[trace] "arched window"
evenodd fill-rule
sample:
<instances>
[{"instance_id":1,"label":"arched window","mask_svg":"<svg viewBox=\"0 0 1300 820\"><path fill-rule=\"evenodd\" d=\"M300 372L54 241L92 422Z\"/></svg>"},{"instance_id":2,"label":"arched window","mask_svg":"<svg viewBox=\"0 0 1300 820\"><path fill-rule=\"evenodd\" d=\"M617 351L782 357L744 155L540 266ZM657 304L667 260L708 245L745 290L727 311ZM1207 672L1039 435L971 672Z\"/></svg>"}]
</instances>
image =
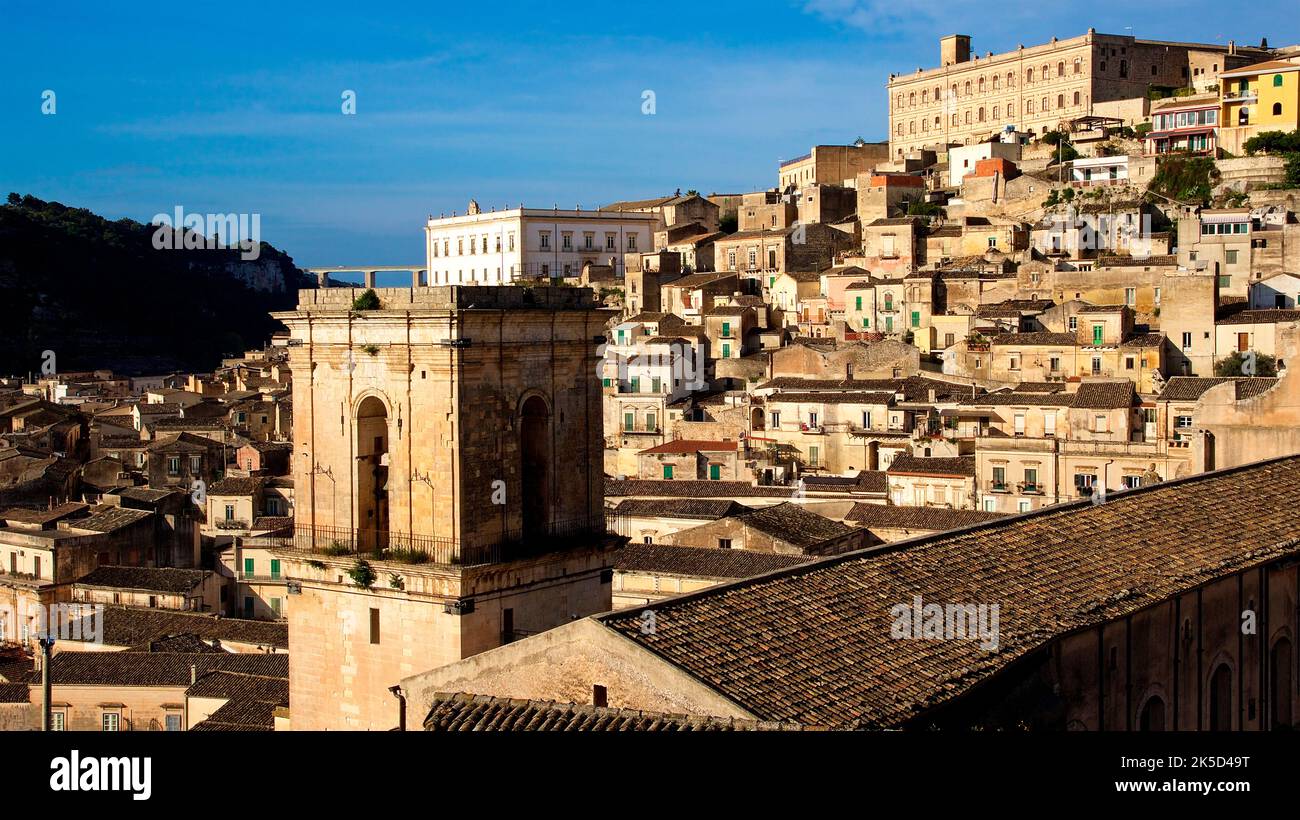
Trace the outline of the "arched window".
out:
<instances>
[{"instance_id":1,"label":"arched window","mask_svg":"<svg viewBox=\"0 0 1300 820\"><path fill-rule=\"evenodd\" d=\"M1139 716L1139 731L1165 731L1165 704L1162 698L1152 695L1145 704Z\"/></svg>"},{"instance_id":2,"label":"arched window","mask_svg":"<svg viewBox=\"0 0 1300 820\"><path fill-rule=\"evenodd\" d=\"M959 123L959 119L958 114L954 113L951 116L951 125L956 127Z\"/></svg>"},{"instance_id":3,"label":"arched window","mask_svg":"<svg viewBox=\"0 0 1300 820\"><path fill-rule=\"evenodd\" d=\"M979 122L985 122L986 116L985 107L978 107L977 118Z\"/></svg>"},{"instance_id":4,"label":"arched window","mask_svg":"<svg viewBox=\"0 0 1300 820\"><path fill-rule=\"evenodd\" d=\"M977 85L979 93L985 93L985 80L982 76L978 80Z\"/></svg>"},{"instance_id":5,"label":"arched window","mask_svg":"<svg viewBox=\"0 0 1300 820\"><path fill-rule=\"evenodd\" d=\"M924 119L926 120L922 120L922 133L928 132L929 128L929 123L928 119Z\"/></svg>"},{"instance_id":6,"label":"arched window","mask_svg":"<svg viewBox=\"0 0 1300 820\"><path fill-rule=\"evenodd\" d=\"M1062 78L1065 74L1065 65L1064 61L1059 61L1057 68L1057 76Z\"/></svg>"},{"instance_id":7,"label":"arched window","mask_svg":"<svg viewBox=\"0 0 1300 820\"><path fill-rule=\"evenodd\" d=\"M1119 73L1120 78L1126 78L1128 74L1127 60L1121 60L1120 64Z\"/></svg>"},{"instance_id":8,"label":"arched window","mask_svg":"<svg viewBox=\"0 0 1300 820\"><path fill-rule=\"evenodd\" d=\"M1077 106L1081 104L1081 93L1076 90L1073 94L1073 105Z\"/></svg>"},{"instance_id":9,"label":"arched window","mask_svg":"<svg viewBox=\"0 0 1300 820\"><path fill-rule=\"evenodd\" d=\"M1283 76L1280 74L1278 74L1273 77L1272 83L1274 87L1283 87Z\"/></svg>"},{"instance_id":10,"label":"arched window","mask_svg":"<svg viewBox=\"0 0 1300 820\"><path fill-rule=\"evenodd\" d=\"M1231 670L1227 664L1221 664L1213 671L1209 684L1207 708L1208 714L1208 727L1210 731L1227 731L1233 728L1232 713L1233 709L1232 676Z\"/></svg>"},{"instance_id":11,"label":"arched window","mask_svg":"<svg viewBox=\"0 0 1300 820\"><path fill-rule=\"evenodd\" d=\"M936 130L939 130L941 126L941 119L937 115L934 119L934 126Z\"/></svg>"},{"instance_id":12,"label":"arched window","mask_svg":"<svg viewBox=\"0 0 1300 820\"><path fill-rule=\"evenodd\" d=\"M1272 114L1275 116L1280 116L1282 113L1282 102L1275 102L1272 107Z\"/></svg>"},{"instance_id":13,"label":"arched window","mask_svg":"<svg viewBox=\"0 0 1300 820\"><path fill-rule=\"evenodd\" d=\"M995 121L999 120L1001 115L999 106L994 106L992 112L992 116Z\"/></svg>"},{"instance_id":14,"label":"arched window","mask_svg":"<svg viewBox=\"0 0 1300 820\"><path fill-rule=\"evenodd\" d=\"M950 93L950 99L956 99L958 96L958 88L955 83L951 86Z\"/></svg>"},{"instance_id":15,"label":"arched window","mask_svg":"<svg viewBox=\"0 0 1300 820\"><path fill-rule=\"evenodd\" d=\"M916 96L914 92L909 93L908 99L908 103L909 107L914 107L916 103Z\"/></svg>"},{"instance_id":16,"label":"arched window","mask_svg":"<svg viewBox=\"0 0 1300 820\"><path fill-rule=\"evenodd\" d=\"M1063 94L1059 94L1057 98L1056 104L1058 109L1065 107L1065 98Z\"/></svg>"},{"instance_id":17,"label":"arched window","mask_svg":"<svg viewBox=\"0 0 1300 820\"><path fill-rule=\"evenodd\" d=\"M1272 700L1270 713L1272 728L1291 727L1293 720L1293 694L1294 690L1293 665L1293 654L1291 640L1282 637L1275 644L1270 654L1270 691Z\"/></svg>"},{"instance_id":18,"label":"arched window","mask_svg":"<svg viewBox=\"0 0 1300 820\"><path fill-rule=\"evenodd\" d=\"M1073 74L1080 74L1082 69L1082 61L1080 57L1075 57L1073 63Z\"/></svg>"},{"instance_id":19,"label":"arched window","mask_svg":"<svg viewBox=\"0 0 1300 820\"><path fill-rule=\"evenodd\" d=\"M908 127L908 134L915 134L916 128L916 124L914 120L909 122Z\"/></svg>"},{"instance_id":20,"label":"arched window","mask_svg":"<svg viewBox=\"0 0 1300 820\"><path fill-rule=\"evenodd\" d=\"M964 96L971 96L971 82L967 80L964 84Z\"/></svg>"},{"instance_id":21,"label":"arched window","mask_svg":"<svg viewBox=\"0 0 1300 820\"><path fill-rule=\"evenodd\" d=\"M1033 83L1034 79L1034 70L1031 68L1026 71L1026 83Z\"/></svg>"},{"instance_id":22,"label":"arched window","mask_svg":"<svg viewBox=\"0 0 1300 820\"><path fill-rule=\"evenodd\" d=\"M523 531L527 533L545 533L549 527L551 506L550 482L551 418L546 401L539 396L533 395L525 401L521 410L521 435L522 521Z\"/></svg>"},{"instance_id":23,"label":"arched window","mask_svg":"<svg viewBox=\"0 0 1300 820\"><path fill-rule=\"evenodd\" d=\"M929 100L929 90L922 90L922 105L927 104Z\"/></svg>"},{"instance_id":24,"label":"arched window","mask_svg":"<svg viewBox=\"0 0 1300 820\"><path fill-rule=\"evenodd\" d=\"M1042 64L1040 75L1042 80L1047 81L1050 76L1050 70L1048 64Z\"/></svg>"},{"instance_id":25,"label":"arched window","mask_svg":"<svg viewBox=\"0 0 1300 820\"><path fill-rule=\"evenodd\" d=\"M964 120L967 125L971 124L971 111L967 110L964 116Z\"/></svg>"},{"instance_id":26,"label":"arched window","mask_svg":"<svg viewBox=\"0 0 1300 820\"><path fill-rule=\"evenodd\" d=\"M1034 104L1033 100L1029 100L1026 104L1026 114L1035 114Z\"/></svg>"},{"instance_id":27,"label":"arched window","mask_svg":"<svg viewBox=\"0 0 1300 820\"><path fill-rule=\"evenodd\" d=\"M991 88L995 91L999 89L1000 79L999 75L993 75L991 82Z\"/></svg>"},{"instance_id":28,"label":"arched window","mask_svg":"<svg viewBox=\"0 0 1300 820\"><path fill-rule=\"evenodd\" d=\"M940 87L936 86L933 91L933 98L936 103L941 100L941 91Z\"/></svg>"},{"instance_id":29,"label":"arched window","mask_svg":"<svg viewBox=\"0 0 1300 820\"><path fill-rule=\"evenodd\" d=\"M1006 114L1008 118L1014 116L1014 104L1009 103L1007 106Z\"/></svg>"},{"instance_id":30,"label":"arched window","mask_svg":"<svg viewBox=\"0 0 1300 820\"><path fill-rule=\"evenodd\" d=\"M1049 105L1049 99L1045 96L1041 101L1041 106L1040 113L1046 113L1050 110Z\"/></svg>"},{"instance_id":31,"label":"arched window","mask_svg":"<svg viewBox=\"0 0 1300 820\"><path fill-rule=\"evenodd\" d=\"M1006 77L1007 89L1014 88L1015 82L1015 75L1011 72L1007 72Z\"/></svg>"}]
</instances>

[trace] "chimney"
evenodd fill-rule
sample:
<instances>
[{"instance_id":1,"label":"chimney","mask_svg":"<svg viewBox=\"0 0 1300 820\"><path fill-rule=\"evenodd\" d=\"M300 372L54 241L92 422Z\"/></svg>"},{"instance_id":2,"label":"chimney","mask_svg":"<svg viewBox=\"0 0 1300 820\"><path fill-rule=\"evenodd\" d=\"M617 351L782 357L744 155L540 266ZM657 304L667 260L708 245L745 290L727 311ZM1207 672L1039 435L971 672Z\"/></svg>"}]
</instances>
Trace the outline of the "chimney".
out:
<instances>
[{"instance_id":1,"label":"chimney","mask_svg":"<svg viewBox=\"0 0 1300 820\"><path fill-rule=\"evenodd\" d=\"M197 679L197 666L192 664L190 667L190 681L191 685L195 684Z\"/></svg>"},{"instance_id":2,"label":"chimney","mask_svg":"<svg viewBox=\"0 0 1300 820\"><path fill-rule=\"evenodd\" d=\"M970 58L970 35L955 34L943 37L940 41L941 56L940 65L945 66L968 62Z\"/></svg>"},{"instance_id":3,"label":"chimney","mask_svg":"<svg viewBox=\"0 0 1300 820\"><path fill-rule=\"evenodd\" d=\"M1236 53L1235 40L1229 40L1228 47L1228 55L1235 55Z\"/></svg>"}]
</instances>

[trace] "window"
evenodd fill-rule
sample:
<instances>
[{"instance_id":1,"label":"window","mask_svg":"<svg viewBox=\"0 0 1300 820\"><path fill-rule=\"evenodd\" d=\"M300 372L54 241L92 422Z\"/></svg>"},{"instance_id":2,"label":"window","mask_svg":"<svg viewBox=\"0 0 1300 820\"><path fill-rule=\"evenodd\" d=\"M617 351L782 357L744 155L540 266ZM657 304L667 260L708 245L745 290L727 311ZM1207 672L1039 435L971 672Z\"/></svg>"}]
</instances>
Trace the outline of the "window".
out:
<instances>
[{"instance_id":1,"label":"window","mask_svg":"<svg viewBox=\"0 0 1300 820\"><path fill-rule=\"evenodd\" d=\"M1026 513L1031 511L1031 502L1026 500L1019 501L1017 506L1018 512L1022 513Z\"/></svg>"},{"instance_id":2,"label":"window","mask_svg":"<svg viewBox=\"0 0 1300 820\"><path fill-rule=\"evenodd\" d=\"M610 233L606 233L606 249L611 251L616 250L616 234Z\"/></svg>"},{"instance_id":3,"label":"window","mask_svg":"<svg viewBox=\"0 0 1300 820\"><path fill-rule=\"evenodd\" d=\"M369 644L376 645L380 644L380 609L371 607L369 610Z\"/></svg>"},{"instance_id":4,"label":"window","mask_svg":"<svg viewBox=\"0 0 1300 820\"><path fill-rule=\"evenodd\" d=\"M674 465L665 464L662 469L663 479L668 480L673 479Z\"/></svg>"},{"instance_id":5,"label":"window","mask_svg":"<svg viewBox=\"0 0 1300 820\"><path fill-rule=\"evenodd\" d=\"M562 249L566 251L572 251L572 234L568 232L564 232L562 235Z\"/></svg>"},{"instance_id":6,"label":"window","mask_svg":"<svg viewBox=\"0 0 1300 820\"><path fill-rule=\"evenodd\" d=\"M57 731L59 732L66 731L66 713L63 711L51 711L51 731Z\"/></svg>"},{"instance_id":7,"label":"window","mask_svg":"<svg viewBox=\"0 0 1300 820\"><path fill-rule=\"evenodd\" d=\"M1193 417L1189 415L1180 415L1175 417L1175 429L1190 429L1193 425Z\"/></svg>"},{"instance_id":8,"label":"window","mask_svg":"<svg viewBox=\"0 0 1300 820\"><path fill-rule=\"evenodd\" d=\"M235 505L231 504L224 505L225 519L226 521L230 521L234 520L235 512Z\"/></svg>"},{"instance_id":9,"label":"window","mask_svg":"<svg viewBox=\"0 0 1300 820\"><path fill-rule=\"evenodd\" d=\"M1060 357L1049 357L1049 370L1054 373L1059 372L1060 368Z\"/></svg>"},{"instance_id":10,"label":"window","mask_svg":"<svg viewBox=\"0 0 1300 820\"><path fill-rule=\"evenodd\" d=\"M247 577L251 577L255 575L255 558L244 558L244 575Z\"/></svg>"},{"instance_id":11,"label":"window","mask_svg":"<svg viewBox=\"0 0 1300 820\"><path fill-rule=\"evenodd\" d=\"M1068 322L1068 327L1070 332L1077 332L1077 323L1078 321L1076 316L1070 316Z\"/></svg>"},{"instance_id":12,"label":"window","mask_svg":"<svg viewBox=\"0 0 1300 820\"><path fill-rule=\"evenodd\" d=\"M629 234L627 237L627 251L637 251L637 234Z\"/></svg>"},{"instance_id":13,"label":"window","mask_svg":"<svg viewBox=\"0 0 1300 820\"><path fill-rule=\"evenodd\" d=\"M1025 414L1022 412L1014 414L1013 424L1014 434L1017 436L1021 436L1025 435Z\"/></svg>"},{"instance_id":14,"label":"window","mask_svg":"<svg viewBox=\"0 0 1300 820\"><path fill-rule=\"evenodd\" d=\"M709 464L709 480L717 481L721 479L721 465L715 464Z\"/></svg>"},{"instance_id":15,"label":"window","mask_svg":"<svg viewBox=\"0 0 1300 820\"><path fill-rule=\"evenodd\" d=\"M544 231L540 233L540 247L543 249L549 249L550 245L550 233Z\"/></svg>"},{"instance_id":16,"label":"window","mask_svg":"<svg viewBox=\"0 0 1300 820\"><path fill-rule=\"evenodd\" d=\"M996 491L1006 490L1006 472L1004 467L993 467L993 477L992 488Z\"/></svg>"},{"instance_id":17,"label":"window","mask_svg":"<svg viewBox=\"0 0 1300 820\"><path fill-rule=\"evenodd\" d=\"M728 538L718 538L718 547L721 549L732 549L732 540Z\"/></svg>"},{"instance_id":18,"label":"window","mask_svg":"<svg viewBox=\"0 0 1300 820\"><path fill-rule=\"evenodd\" d=\"M202 456L192 456L190 460L190 469L191 473L199 473L201 470L202 460Z\"/></svg>"},{"instance_id":19,"label":"window","mask_svg":"<svg viewBox=\"0 0 1300 820\"><path fill-rule=\"evenodd\" d=\"M165 716L165 731L174 732L182 731L181 720L182 716L178 713L167 713Z\"/></svg>"},{"instance_id":20,"label":"window","mask_svg":"<svg viewBox=\"0 0 1300 820\"><path fill-rule=\"evenodd\" d=\"M116 732L120 731L120 714L115 712L105 712L102 717L102 730L105 732Z\"/></svg>"},{"instance_id":21,"label":"window","mask_svg":"<svg viewBox=\"0 0 1300 820\"><path fill-rule=\"evenodd\" d=\"M773 429L778 429L780 425L780 411L772 411L770 414L770 419Z\"/></svg>"},{"instance_id":22,"label":"window","mask_svg":"<svg viewBox=\"0 0 1300 820\"><path fill-rule=\"evenodd\" d=\"M1136 305L1136 288L1125 288L1125 305L1132 307Z\"/></svg>"},{"instance_id":23,"label":"window","mask_svg":"<svg viewBox=\"0 0 1300 820\"><path fill-rule=\"evenodd\" d=\"M281 563L280 559L271 559L270 564L270 578L277 580L281 578Z\"/></svg>"},{"instance_id":24,"label":"window","mask_svg":"<svg viewBox=\"0 0 1300 820\"><path fill-rule=\"evenodd\" d=\"M180 458L176 456L168 457L168 473L171 475L179 475L180 471Z\"/></svg>"},{"instance_id":25,"label":"window","mask_svg":"<svg viewBox=\"0 0 1300 820\"><path fill-rule=\"evenodd\" d=\"M1036 468L1025 468L1024 473L1024 490L1027 492L1037 492L1039 488L1037 478L1038 473Z\"/></svg>"},{"instance_id":26,"label":"window","mask_svg":"<svg viewBox=\"0 0 1300 820\"><path fill-rule=\"evenodd\" d=\"M815 467L819 466L819 448L816 446L809 446L809 467Z\"/></svg>"},{"instance_id":27,"label":"window","mask_svg":"<svg viewBox=\"0 0 1300 820\"><path fill-rule=\"evenodd\" d=\"M1236 264L1238 260L1238 250L1227 250L1225 253L1225 260L1227 264Z\"/></svg>"},{"instance_id":28,"label":"window","mask_svg":"<svg viewBox=\"0 0 1300 820\"><path fill-rule=\"evenodd\" d=\"M1055 434L1056 421L1056 417L1055 413L1049 410L1044 414L1044 435L1048 438L1054 438Z\"/></svg>"},{"instance_id":29,"label":"window","mask_svg":"<svg viewBox=\"0 0 1300 820\"><path fill-rule=\"evenodd\" d=\"M1283 76L1280 74L1276 74L1272 79L1272 83L1274 87L1283 87Z\"/></svg>"},{"instance_id":30,"label":"window","mask_svg":"<svg viewBox=\"0 0 1300 820\"><path fill-rule=\"evenodd\" d=\"M1133 370L1135 367L1135 358L1131 356L1125 357L1125 370Z\"/></svg>"},{"instance_id":31,"label":"window","mask_svg":"<svg viewBox=\"0 0 1300 820\"><path fill-rule=\"evenodd\" d=\"M1183 351L1189 351L1192 347L1192 332L1182 332L1181 346Z\"/></svg>"},{"instance_id":32,"label":"window","mask_svg":"<svg viewBox=\"0 0 1300 820\"><path fill-rule=\"evenodd\" d=\"M1104 325L1094 324L1092 328L1093 332L1092 345L1100 345L1103 343L1104 335Z\"/></svg>"}]
</instances>

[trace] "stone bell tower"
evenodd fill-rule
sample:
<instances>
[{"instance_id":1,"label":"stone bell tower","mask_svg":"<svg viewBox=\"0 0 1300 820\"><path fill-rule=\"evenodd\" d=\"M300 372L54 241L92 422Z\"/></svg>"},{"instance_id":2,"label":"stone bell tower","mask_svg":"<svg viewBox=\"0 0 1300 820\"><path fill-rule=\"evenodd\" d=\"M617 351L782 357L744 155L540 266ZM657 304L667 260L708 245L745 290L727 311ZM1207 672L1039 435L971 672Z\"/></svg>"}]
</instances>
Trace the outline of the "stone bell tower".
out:
<instances>
[{"instance_id":1,"label":"stone bell tower","mask_svg":"<svg viewBox=\"0 0 1300 820\"><path fill-rule=\"evenodd\" d=\"M446 286L378 289L378 309L355 309L360 290L335 288L300 291L298 309L273 315L289 327L294 396L295 535L266 541L286 565L290 638L290 717L292 729L391 729L399 724L402 701L388 690L405 677L611 607L610 549L619 539L607 534L603 501L602 400L596 360L605 320L586 289Z\"/></svg>"}]
</instances>

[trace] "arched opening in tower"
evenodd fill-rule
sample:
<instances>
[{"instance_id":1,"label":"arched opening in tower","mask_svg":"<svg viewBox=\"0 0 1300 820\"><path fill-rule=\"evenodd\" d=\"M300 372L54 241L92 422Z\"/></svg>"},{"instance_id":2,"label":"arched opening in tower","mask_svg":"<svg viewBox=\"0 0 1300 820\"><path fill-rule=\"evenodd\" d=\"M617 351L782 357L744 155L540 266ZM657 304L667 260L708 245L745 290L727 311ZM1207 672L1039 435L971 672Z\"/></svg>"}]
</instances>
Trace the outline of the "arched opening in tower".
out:
<instances>
[{"instance_id":1,"label":"arched opening in tower","mask_svg":"<svg viewBox=\"0 0 1300 820\"><path fill-rule=\"evenodd\" d=\"M362 401L355 416L357 472L356 518L358 530L358 548L362 550L382 550L388 546L388 436L387 409L379 398L372 396Z\"/></svg>"}]
</instances>

